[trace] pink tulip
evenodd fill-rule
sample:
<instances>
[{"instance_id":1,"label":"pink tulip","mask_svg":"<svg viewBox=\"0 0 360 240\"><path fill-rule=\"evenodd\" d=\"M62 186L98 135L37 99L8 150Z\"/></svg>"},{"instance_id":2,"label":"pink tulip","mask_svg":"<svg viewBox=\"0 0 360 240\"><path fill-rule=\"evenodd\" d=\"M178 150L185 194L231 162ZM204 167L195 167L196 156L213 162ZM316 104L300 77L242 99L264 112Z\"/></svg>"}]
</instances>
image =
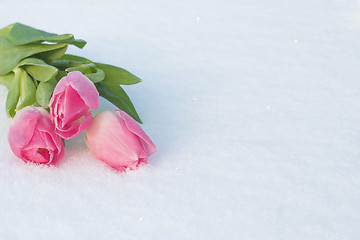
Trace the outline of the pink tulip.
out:
<instances>
[{"instance_id":1,"label":"pink tulip","mask_svg":"<svg viewBox=\"0 0 360 240\"><path fill-rule=\"evenodd\" d=\"M50 165L56 165L64 156L64 144L61 138L54 133L54 126L50 119L50 116L48 112L42 108L38 107L28 106L17 112L17 113L10 125L8 136L9 144L14 154L25 162L32 162Z\"/></svg>"},{"instance_id":2,"label":"pink tulip","mask_svg":"<svg viewBox=\"0 0 360 240\"><path fill-rule=\"evenodd\" d=\"M54 89L53 95L50 101L50 116L55 125L55 132L64 139L72 139L91 126L92 120L92 110L98 108L99 104L99 94L94 84L80 72L77 71L69 72L67 76L62 78Z\"/></svg>"},{"instance_id":3,"label":"pink tulip","mask_svg":"<svg viewBox=\"0 0 360 240\"><path fill-rule=\"evenodd\" d=\"M85 142L94 154L96 158L104 162L114 168L121 171L128 169L132 170L138 167L142 163L146 164L149 156L156 152L156 148L152 141L135 121L129 115L122 111L118 110L116 111L105 111L97 115L93 120L92 126L86 131L85 138Z\"/></svg>"}]
</instances>

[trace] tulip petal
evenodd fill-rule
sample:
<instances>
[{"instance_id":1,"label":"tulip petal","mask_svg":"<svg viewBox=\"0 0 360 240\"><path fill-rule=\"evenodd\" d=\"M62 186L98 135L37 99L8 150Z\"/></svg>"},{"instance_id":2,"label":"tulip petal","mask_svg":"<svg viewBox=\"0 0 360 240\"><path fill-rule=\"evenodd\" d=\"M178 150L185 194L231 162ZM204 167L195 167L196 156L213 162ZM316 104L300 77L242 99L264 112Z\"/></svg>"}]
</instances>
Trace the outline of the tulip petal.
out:
<instances>
[{"instance_id":1,"label":"tulip petal","mask_svg":"<svg viewBox=\"0 0 360 240\"><path fill-rule=\"evenodd\" d=\"M61 93L57 104L55 104L54 109L54 118L56 119L55 123L56 127L62 130L68 130L72 125L72 123L76 121L89 112L89 108L84 108L85 104L84 102L77 92L70 86L63 91L62 95Z\"/></svg>"},{"instance_id":2,"label":"tulip petal","mask_svg":"<svg viewBox=\"0 0 360 240\"><path fill-rule=\"evenodd\" d=\"M45 164L48 163L49 160L45 158L50 158L44 154L44 155L39 153L38 151L39 149L34 148L30 148L32 149L24 150L22 152L22 160L27 163L28 162L33 162L41 164ZM45 151L49 151L46 149L42 149L40 150L44 150L43 154Z\"/></svg>"},{"instance_id":3,"label":"tulip petal","mask_svg":"<svg viewBox=\"0 0 360 240\"><path fill-rule=\"evenodd\" d=\"M17 143L15 144L10 144L12 150L17 157L21 157L21 149L28 144L34 134L35 128L41 116L37 114L37 110L34 107L28 106L25 111L22 110L17 113L16 118L13 119L10 125L8 136L9 143Z\"/></svg>"},{"instance_id":4,"label":"tulip petal","mask_svg":"<svg viewBox=\"0 0 360 240\"><path fill-rule=\"evenodd\" d=\"M150 156L157 151L157 150L154 144L151 140L139 125L137 122L126 113L124 111L116 110L115 112L123 119L128 129L133 133L139 137L142 141L142 142L147 154L147 156Z\"/></svg>"},{"instance_id":5,"label":"tulip petal","mask_svg":"<svg viewBox=\"0 0 360 240\"><path fill-rule=\"evenodd\" d=\"M62 129L60 128L56 128L55 131L58 135L65 139L71 139L77 136L82 132L90 127L92 123L92 114L89 112L82 117L81 121L77 122L73 122L66 127Z\"/></svg>"},{"instance_id":6,"label":"tulip petal","mask_svg":"<svg viewBox=\"0 0 360 240\"><path fill-rule=\"evenodd\" d=\"M54 136L58 138L55 138L55 140L53 135L54 142L58 147L59 148L55 151L54 152L54 156L52 160L49 164L53 165L57 165L63 158L65 154L64 145L63 141L56 135Z\"/></svg>"},{"instance_id":7,"label":"tulip petal","mask_svg":"<svg viewBox=\"0 0 360 240\"><path fill-rule=\"evenodd\" d=\"M22 156L28 161L32 161L38 163L51 163L53 156L52 151L53 153L54 148L53 144L51 142L44 140L44 138L41 133L42 132L36 131L35 131L33 136L27 147L24 147L22 151Z\"/></svg>"},{"instance_id":8,"label":"tulip petal","mask_svg":"<svg viewBox=\"0 0 360 240\"><path fill-rule=\"evenodd\" d=\"M88 107L92 109L97 109L99 105L99 94L93 82L92 82L81 73L82 72L76 71L72 71L67 74L67 76L62 78L54 90L54 95L57 95L61 93L70 85L76 91L77 91L80 96Z\"/></svg>"}]
</instances>

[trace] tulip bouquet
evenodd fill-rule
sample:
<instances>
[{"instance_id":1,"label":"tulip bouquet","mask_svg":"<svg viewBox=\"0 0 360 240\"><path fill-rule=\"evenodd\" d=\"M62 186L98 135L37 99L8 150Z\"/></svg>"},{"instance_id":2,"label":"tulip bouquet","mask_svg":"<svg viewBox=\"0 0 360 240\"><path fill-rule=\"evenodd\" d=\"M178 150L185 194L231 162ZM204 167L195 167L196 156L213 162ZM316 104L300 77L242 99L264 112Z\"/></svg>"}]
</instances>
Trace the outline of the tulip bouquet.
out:
<instances>
[{"instance_id":1,"label":"tulip bouquet","mask_svg":"<svg viewBox=\"0 0 360 240\"><path fill-rule=\"evenodd\" d=\"M6 110L8 117L12 119L8 135L9 144L14 154L25 162L30 162L38 164L55 165L64 157L65 149L64 144L65 140L74 138L86 129L85 142L96 158L106 163L117 170L123 171L136 169L140 164L146 164L149 156L156 152L156 147L137 122L142 123L130 99L120 85L130 85L142 82L139 78L124 69L106 64L94 62L82 57L66 54L68 44L81 48L87 43L83 40L75 39L72 34L65 34L59 35L39 30L19 23L15 23L0 30L0 83L4 85L9 89L6 101ZM93 118L92 111L99 108L99 96L103 97L120 109L113 111L103 111Z\"/></svg>"}]
</instances>

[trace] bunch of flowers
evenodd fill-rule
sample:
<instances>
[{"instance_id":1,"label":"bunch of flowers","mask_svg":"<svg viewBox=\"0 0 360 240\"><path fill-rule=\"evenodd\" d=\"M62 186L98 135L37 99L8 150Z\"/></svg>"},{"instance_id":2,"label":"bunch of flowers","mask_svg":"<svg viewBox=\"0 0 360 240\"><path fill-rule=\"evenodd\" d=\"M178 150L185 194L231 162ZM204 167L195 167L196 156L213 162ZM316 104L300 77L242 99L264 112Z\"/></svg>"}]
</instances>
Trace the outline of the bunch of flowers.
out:
<instances>
[{"instance_id":1,"label":"bunch of flowers","mask_svg":"<svg viewBox=\"0 0 360 240\"><path fill-rule=\"evenodd\" d=\"M73 34L65 34L59 35L42 31L19 23L15 23L0 30L0 83L4 85L9 89L6 101L6 113L12 119L8 135L9 144L14 154L23 161L49 165L56 165L64 156L64 140L75 138L86 129L85 142L96 158L121 171L136 169L141 164L146 164L149 156L156 152L156 147L137 122L142 123L129 98L120 85L131 85L141 82L139 78L124 69L107 64L97 63L78 56L70 55L65 53L69 44L83 48L87 42L74 38ZM92 110L98 109L100 95L121 109L113 111L104 111L98 114L93 119Z\"/></svg>"}]
</instances>

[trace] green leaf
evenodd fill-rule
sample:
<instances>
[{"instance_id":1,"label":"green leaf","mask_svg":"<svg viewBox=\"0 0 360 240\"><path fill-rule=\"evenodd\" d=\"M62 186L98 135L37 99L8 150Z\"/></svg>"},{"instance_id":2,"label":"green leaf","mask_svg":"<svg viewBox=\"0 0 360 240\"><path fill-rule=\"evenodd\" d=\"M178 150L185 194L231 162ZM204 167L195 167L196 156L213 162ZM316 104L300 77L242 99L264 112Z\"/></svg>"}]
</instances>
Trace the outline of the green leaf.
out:
<instances>
[{"instance_id":1,"label":"green leaf","mask_svg":"<svg viewBox=\"0 0 360 240\"><path fill-rule=\"evenodd\" d=\"M132 85L138 83L142 81L141 79L122 68L107 64L92 62L91 60L81 57L73 55L68 54L64 54L63 56L50 63L60 69L65 69L71 71L80 71L84 74L87 74L83 70L90 66L95 66L92 64L95 64L97 68L101 70L105 73L105 77L106 81L111 82L115 84L126 85ZM101 72L98 69L97 72ZM93 82L98 81L97 79Z\"/></svg>"},{"instance_id":2,"label":"green leaf","mask_svg":"<svg viewBox=\"0 0 360 240\"><path fill-rule=\"evenodd\" d=\"M109 83L104 80L104 81L96 83L95 85L100 95L115 105L115 106L129 114L131 117L140 123L142 123L142 122L135 109L130 99L123 89L118 85L116 84Z\"/></svg>"},{"instance_id":3,"label":"green leaf","mask_svg":"<svg viewBox=\"0 0 360 240\"><path fill-rule=\"evenodd\" d=\"M21 45L17 46L10 43L4 38L0 37L0 75L4 75L8 73L18 65L21 60L25 58L36 54L49 52L49 56L45 57L53 58L56 56L60 56L59 52L61 49L62 53L66 48L68 44L67 43L49 44L33 44Z\"/></svg>"},{"instance_id":4,"label":"green leaf","mask_svg":"<svg viewBox=\"0 0 360 240\"><path fill-rule=\"evenodd\" d=\"M40 43L46 41L46 42L61 43L66 43L74 45L80 48L84 47L86 43L84 40L79 39L75 39L72 34L64 34L60 35L39 30L23 24L19 23L15 23L6 27L3 34L6 34L6 37L9 42L15 45L22 45L32 43Z\"/></svg>"},{"instance_id":5,"label":"green leaf","mask_svg":"<svg viewBox=\"0 0 360 240\"><path fill-rule=\"evenodd\" d=\"M62 61L76 62L81 63L87 63L92 62L92 61L83 57L78 56L69 54L66 54L64 55L60 58L57 60Z\"/></svg>"},{"instance_id":6,"label":"green leaf","mask_svg":"<svg viewBox=\"0 0 360 240\"><path fill-rule=\"evenodd\" d=\"M142 80L136 76L132 74L126 70L119 67L101 63L95 63L98 68L102 69L105 73L105 78L107 82L110 82L115 84L128 85L132 85L141 82Z\"/></svg>"},{"instance_id":7,"label":"green leaf","mask_svg":"<svg viewBox=\"0 0 360 240\"><path fill-rule=\"evenodd\" d=\"M21 102L19 106L15 109L17 111L27 106L31 105L35 102L36 98L36 88L34 83L30 76L28 75L26 71L25 71L20 68L21 71L20 76L20 94Z\"/></svg>"},{"instance_id":8,"label":"green leaf","mask_svg":"<svg viewBox=\"0 0 360 240\"><path fill-rule=\"evenodd\" d=\"M93 72L91 68L95 68L96 65L93 63L85 63L87 64L82 64L78 66L72 67L70 67L64 70L68 72L75 71L79 71L83 73L84 74Z\"/></svg>"},{"instance_id":9,"label":"green leaf","mask_svg":"<svg viewBox=\"0 0 360 240\"><path fill-rule=\"evenodd\" d=\"M97 66L93 63L88 63L77 66L65 69L65 71L69 72L74 71L79 71L82 73L93 82L96 83L101 81L104 80L105 76L105 75L104 71L96 67Z\"/></svg>"},{"instance_id":10,"label":"green leaf","mask_svg":"<svg viewBox=\"0 0 360 240\"><path fill-rule=\"evenodd\" d=\"M66 71L62 71L60 70L57 75L56 77L55 77L57 82L61 80L61 78L65 77L66 75L67 77L67 72Z\"/></svg>"},{"instance_id":11,"label":"green leaf","mask_svg":"<svg viewBox=\"0 0 360 240\"><path fill-rule=\"evenodd\" d=\"M6 37L9 33L11 30L13 26L13 25L14 24L10 25L2 29L0 29L0 37Z\"/></svg>"},{"instance_id":12,"label":"green leaf","mask_svg":"<svg viewBox=\"0 0 360 240\"><path fill-rule=\"evenodd\" d=\"M66 68L73 67L78 67L86 63L91 63L91 61L85 58L84 58L77 56L68 54L64 54L63 56L51 62L51 65L55 66L60 69L65 70Z\"/></svg>"},{"instance_id":13,"label":"green leaf","mask_svg":"<svg viewBox=\"0 0 360 240\"><path fill-rule=\"evenodd\" d=\"M46 82L40 82L38 87L36 91L36 100L42 107L47 108L49 107L49 103L54 89L57 84L57 82L55 78L52 79Z\"/></svg>"},{"instance_id":14,"label":"green leaf","mask_svg":"<svg viewBox=\"0 0 360 240\"><path fill-rule=\"evenodd\" d=\"M63 69L67 71L79 71L85 74L89 74L89 72L84 72L84 70L89 70L92 66L92 73L96 73L96 80L93 76L89 75L88 78L94 82L102 81L104 79L108 82L113 82L114 84L127 85L132 85L141 82L142 80L136 76L126 70L122 68L107 64L92 62L91 60L81 57L73 55L68 54L64 54L63 56L50 63L60 69ZM104 72L105 78L102 78L102 71ZM94 71L95 65L98 70Z\"/></svg>"},{"instance_id":15,"label":"green leaf","mask_svg":"<svg viewBox=\"0 0 360 240\"><path fill-rule=\"evenodd\" d=\"M27 72L34 78L39 81L47 81L53 78L57 75L58 71L58 69L46 63L42 60L35 58L26 58L19 63L18 67L23 67L25 70Z\"/></svg>"},{"instance_id":16,"label":"green leaf","mask_svg":"<svg viewBox=\"0 0 360 240\"><path fill-rule=\"evenodd\" d=\"M16 114L15 109L18 103L20 95L20 83L21 71L18 67L17 69L14 69L14 77L11 85L9 89L6 101L6 111L9 118L13 118L15 115Z\"/></svg>"},{"instance_id":17,"label":"green leaf","mask_svg":"<svg viewBox=\"0 0 360 240\"><path fill-rule=\"evenodd\" d=\"M56 49L44 52L42 52L34 56L43 59L48 62L50 62L58 58L59 58L64 55L68 47L67 43L66 45L63 46Z\"/></svg>"},{"instance_id":18,"label":"green leaf","mask_svg":"<svg viewBox=\"0 0 360 240\"><path fill-rule=\"evenodd\" d=\"M105 77L105 75L104 71L100 69L95 67L94 70L96 72L85 74L86 78L87 76L93 83L97 83L103 81Z\"/></svg>"},{"instance_id":19,"label":"green leaf","mask_svg":"<svg viewBox=\"0 0 360 240\"><path fill-rule=\"evenodd\" d=\"M8 75L0 76L0 84L6 85L5 86L9 89L11 87L12 81L14 78L14 72L9 72L11 73L6 74Z\"/></svg>"}]
</instances>

